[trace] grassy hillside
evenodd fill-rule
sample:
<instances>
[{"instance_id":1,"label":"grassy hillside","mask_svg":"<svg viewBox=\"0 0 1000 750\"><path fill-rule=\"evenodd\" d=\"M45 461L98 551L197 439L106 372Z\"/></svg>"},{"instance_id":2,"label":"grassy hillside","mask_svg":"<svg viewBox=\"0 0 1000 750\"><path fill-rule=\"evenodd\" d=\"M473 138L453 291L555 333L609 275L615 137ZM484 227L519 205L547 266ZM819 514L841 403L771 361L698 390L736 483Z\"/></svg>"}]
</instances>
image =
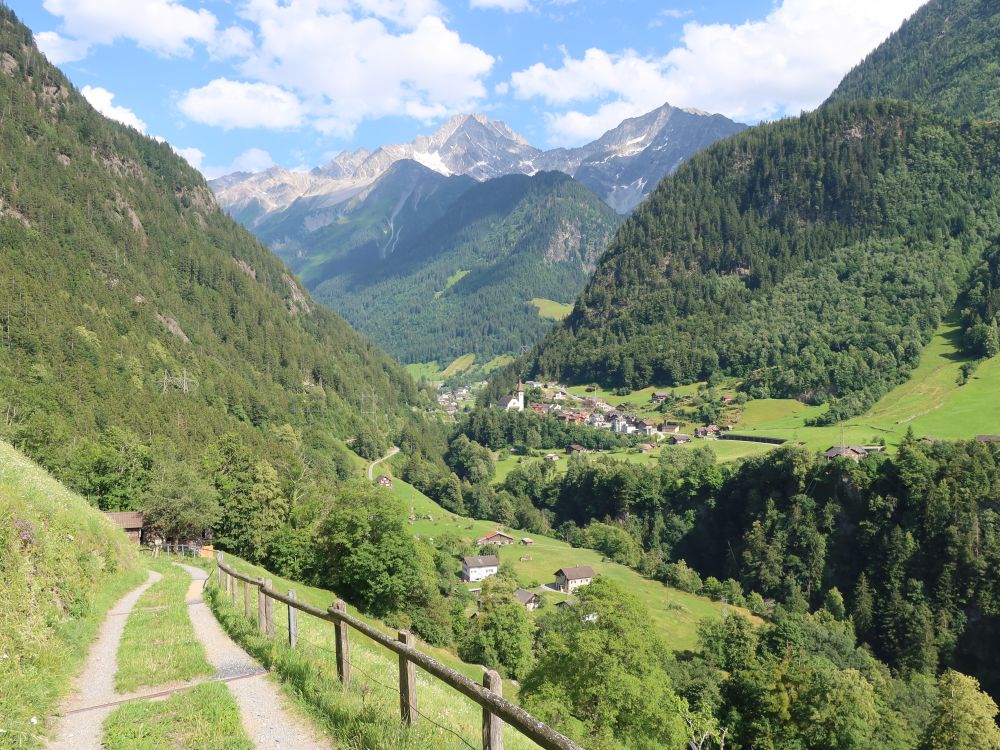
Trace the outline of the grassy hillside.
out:
<instances>
[{"instance_id":1,"label":"grassy hillside","mask_svg":"<svg viewBox=\"0 0 1000 750\"><path fill-rule=\"evenodd\" d=\"M318 452L329 454L331 440L352 438L366 424L357 411L363 397L376 396L392 427L399 426L419 397L414 384L399 365L302 291L287 268L259 242L220 211L201 175L163 144L101 116L35 48L32 35L6 8L0 8L0 94L7 103L0 125L0 150L5 155L0 185L0 297L5 300L0 369L0 434L60 475L78 482L80 465L90 463L98 442L143 443L155 453L198 466L207 444L230 431L271 454L279 451L273 428L287 423L309 435Z\"/></svg>"},{"instance_id":2,"label":"grassy hillside","mask_svg":"<svg viewBox=\"0 0 1000 750\"><path fill-rule=\"evenodd\" d=\"M46 718L68 686L107 610L122 594L145 578L145 571L140 569L136 552L123 533L83 500L7 444L0 441L0 686L0 747L26 748L35 746L46 727Z\"/></svg>"},{"instance_id":3,"label":"grassy hillside","mask_svg":"<svg viewBox=\"0 0 1000 750\"><path fill-rule=\"evenodd\" d=\"M904 99L921 103L939 112L963 119L995 119L1000 116L1000 97L996 86L1000 75L1000 7L992 0L931 0L922 7L896 32L871 53L847 75L830 97L830 101L882 98Z\"/></svg>"},{"instance_id":4,"label":"grassy hillside","mask_svg":"<svg viewBox=\"0 0 1000 750\"><path fill-rule=\"evenodd\" d=\"M727 607L713 601L668 587L659 582L645 578L630 568L607 561L598 553L592 550L573 547L557 539L531 534L535 544L530 547L514 545L498 549L502 565L509 562L524 586L533 588L554 581L554 573L560 566L591 565L597 573L608 577L636 596L649 611L661 637L673 648L679 650L696 648L696 624L703 618L719 618ZM454 533L460 538L473 541L498 528L496 523L489 521L477 521L450 513L401 479L394 479L393 493L400 498L418 519L410 524L415 534L430 538L445 533ZM567 597L546 592L543 596L552 604ZM517 539L528 534L512 531ZM530 560L521 560L521 556L530 556Z\"/></svg>"},{"instance_id":5,"label":"grassy hillside","mask_svg":"<svg viewBox=\"0 0 1000 750\"><path fill-rule=\"evenodd\" d=\"M883 438L889 446L897 446L910 428L919 437L929 435L940 439L959 440L970 439L979 434L1000 432L1000 400L995 395L1000 392L1000 360L995 358L983 362L965 385L957 385L962 363L969 361L959 347L959 331L955 323L941 325L930 343L923 351L920 363L907 382L894 389L865 413L843 423L843 433L846 443L865 444ZM749 402L737 427L738 431L803 441L809 448L824 449L841 441L841 426L817 427L806 426L805 421L822 413L823 407L811 407L794 400L765 399Z\"/></svg>"}]
</instances>

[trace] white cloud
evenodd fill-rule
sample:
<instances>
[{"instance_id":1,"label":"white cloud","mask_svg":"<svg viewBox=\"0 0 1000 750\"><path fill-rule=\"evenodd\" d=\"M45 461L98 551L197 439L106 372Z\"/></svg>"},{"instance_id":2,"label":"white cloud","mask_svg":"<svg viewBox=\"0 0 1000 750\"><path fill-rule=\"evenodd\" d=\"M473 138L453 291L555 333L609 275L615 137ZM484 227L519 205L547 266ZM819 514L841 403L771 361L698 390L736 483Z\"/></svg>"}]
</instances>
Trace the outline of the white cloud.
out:
<instances>
[{"instance_id":1,"label":"white cloud","mask_svg":"<svg viewBox=\"0 0 1000 750\"><path fill-rule=\"evenodd\" d=\"M487 93L482 80L491 69L495 59L480 49L465 42L437 16L417 17L417 11L406 11L404 2L364 0L366 8L394 18L399 23L413 21L413 26L394 33L377 17L360 18L338 9L330 11L338 2L303 2L285 5L275 0L251 0L243 11L247 19L258 26L259 47L239 67L245 77L295 92L309 114L312 123L320 132L348 136L362 120L389 115L403 115L426 121L473 108ZM426 2L417 2L418 11L432 7Z\"/></svg>"},{"instance_id":2,"label":"white cloud","mask_svg":"<svg viewBox=\"0 0 1000 750\"><path fill-rule=\"evenodd\" d=\"M178 103L180 110L191 119L197 122L226 129L239 128L255 128L284 129L299 126L303 119L303 107L295 95L277 86L264 83L251 83L218 78L202 87L189 90Z\"/></svg>"},{"instance_id":3,"label":"white cloud","mask_svg":"<svg viewBox=\"0 0 1000 750\"><path fill-rule=\"evenodd\" d=\"M238 26L232 26L217 34L209 45L210 54L213 59L220 60L243 57L251 53L254 47L253 33L249 30Z\"/></svg>"},{"instance_id":4,"label":"white cloud","mask_svg":"<svg viewBox=\"0 0 1000 750\"><path fill-rule=\"evenodd\" d=\"M529 10L532 6L530 0L470 0L470 7L481 9L498 9L507 12L519 12Z\"/></svg>"},{"instance_id":5,"label":"white cloud","mask_svg":"<svg viewBox=\"0 0 1000 750\"><path fill-rule=\"evenodd\" d=\"M120 39L132 40L142 48L163 56L185 56L191 53L191 42L208 43L214 38L217 20L214 14L203 8L195 11L174 0L44 0L43 5L48 12L62 19L61 34L42 32L41 36L57 50L65 49L68 42L77 45L74 59L80 59L89 47L96 44L111 44Z\"/></svg>"},{"instance_id":6,"label":"white cloud","mask_svg":"<svg viewBox=\"0 0 1000 750\"><path fill-rule=\"evenodd\" d=\"M197 167L208 180L236 172L249 172L253 173L260 172L275 166L275 162L269 153L265 150L255 147L247 150L240 154L229 165L201 166L200 163Z\"/></svg>"},{"instance_id":7,"label":"white cloud","mask_svg":"<svg viewBox=\"0 0 1000 750\"><path fill-rule=\"evenodd\" d=\"M86 84L81 91L82 94L91 105L102 114L109 118L136 129L141 132L146 133L147 125L133 111L125 107L113 105L114 94L106 89L99 87L92 87Z\"/></svg>"},{"instance_id":8,"label":"white cloud","mask_svg":"<svg viewBox=\"0 0 1000 750\"><path fill-rule=\"evenodd\" d=\"M549 134L555 142L581 142L598 136L624 118L652 110L665 102L722 113L737 120L752 121L777 117L816 107L836 85L840 78L924 2L921 0L785 0L763 19L737 25L685 23L681 45L662 56L646 56L630 50L613 53L598 49L588 49L580 59L565 53L561 66L552 68L540 63L512 75L511 87L520 98L538 97L560 107L590 103L590 108L579 107L550 115Z\"/></svg>"},{"instance_id":9,"label":"white cloud","mask_svg":"<svg viewBox=\"0 0 1000 750\"><path fill-rule=\"evenodd\" d=\"M196 169L200 169L206 155L204 152L197 148L193 147L182 148L172 147L175 152L187 161L190 165Z\"/></svg>"},{"instance_id":10,"label":"white cloud","mask_svg":"<svg viewBox=\"0 0 1000 750\"><path fill-rule=\"evenodd\" d=\"M36 33L35 38L36 43L52 64L58 65L83 59L89 50L89 43L82 41L66 38L53 31Z\"/></svg>"}]
</instances>

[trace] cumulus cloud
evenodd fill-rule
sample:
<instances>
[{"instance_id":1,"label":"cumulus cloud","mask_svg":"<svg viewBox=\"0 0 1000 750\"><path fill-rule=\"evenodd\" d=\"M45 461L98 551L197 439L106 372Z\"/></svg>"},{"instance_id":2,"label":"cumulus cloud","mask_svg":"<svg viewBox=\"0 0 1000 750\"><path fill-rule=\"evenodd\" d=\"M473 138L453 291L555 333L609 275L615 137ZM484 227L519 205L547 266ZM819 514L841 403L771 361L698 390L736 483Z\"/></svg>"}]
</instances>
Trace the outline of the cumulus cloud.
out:
<instances>
[{"instance_id":1,"label":"cumulus cloud","mask_svg":"<svg viewBox=\"0 0 1000 750\"><path fill-rule=\"evenodd\" d=\"M643 113L666 103L723 113L737 120L754 121L792 114L817 106L835 86L842 76L922 4L923 0L785 0L760 21L748 21L740 25L685 23L681 45L662 56L641 55L633 50L614 52L591 48L577 59L566 53L558 68L538 63L511 76L511 87L518 98L540 98L564 110L549 115L548 130L552 141L578 143L598 136L625 118Z\"/></svg>"},{"instance_id":2,"label":"cumulus cloud","mask_svg":"<svg viewBox=\"0 0 1000 750\"><path fill-rule=\"evenodd\" d=\"M495 60L483 50L462 41L439 17L431 15L416 19L413 12L404 12L405 2L365 0L366 6L399 23L413 21L412 27L392 31L381 17L358 17L348 12L312 2L284 4L274 0L251 0L244 10L245 18L258 27L258 46L239 67L245 77L295 92L318 131L349 136L362 120L389 115L403 115L426 121L472 108L487 93L483 81Z\"/></svg>"},{"instance_id":3,"label":"cumulus cloud","mask_svg":"<svg viewBox=\"0 0 1000 750\"><path fill-rule=\"evenodd\" d=\"M52 64L58 65L83 59L87 54L90 46L88 42L66 38L54 31L48 31L35 34L35 42Z\"/></svg>"},{"instance_id":4,"label":"cumulus cloud","mask_svg":"<svg viewBox=\"0 0 1000 750\"><path fill-rule=\"evenodd\" d=\"M186 56L192 52L191 42L208 43L215 37L217 20L214 14L203 8L196 11L175 0L44 0L43 7L50 13L62 19L61 33L43 32L38 36L43 40L43 50L48 51L44 45L48 45L56 52L72 48L74 56L61 60L81 59L92 44L111 44L120 39L129 39L142 48L163 56Z\"/></svg>"},{"instance_id":5,"label":"cumulus cloud","mask_svg":"<svg viewBox=\"0 0 1000 750\"><path fill-rule=\"evenodd\" d=\"M187 161L190 165L196 169L201 169L206 154L198 148L192 147L181 148L177 147L172 147L175 152Z\"/></svg>"},{"instance_id":6,"label":"cumulus cloud","mask_svg":"<svg viewBox=\"0 0 1000 750\"><path fill-rule=\"evenodd\" d=\"M202 87L189 90L178 103L180 110L191 119L197 122L226 129L241 128L259 128L282 129L295 127L301 124L303 119L303 107L295 95L277 86L265 83L234 81L224 78L214 80Z\"/></svg>"},{"instance_id":7,"label":"cumulus cloud","mask_svg":"<svg viewBox=\"0 0 1000 750\"><path fill-rule=\"evenodd\" d=\"M208 180L236 172L249 172L253 173L260 172L275 166L274 160L266 150L254 147L247 150L237 156L229 165L222 165L196 166Z\"/></svg>"},{"instance_id":8,"label":"cumulus cloud","mask_svg":"<svg viewBox=\"0 0 1000 750\"><path fill-rule=\"evenodd\" d=\"M101 87L92 87L86 84L81 91L82 94L91 105L102 114L109 118L136 129L142 133L146 133L147 125L133 111L125 107L112 104L116 95Z\"/></svg>"},{"instance_id":9,"label":"cumulus cloud","mask_svg":"<svg viewBox=\"0 0 1000 750\"><path fill-rule=\"evenodd\" d=\"M520 12L532 8L530 0L470 0L470 7L480 9L498 9L507 12Z\"/></svg>"}]
</instances>

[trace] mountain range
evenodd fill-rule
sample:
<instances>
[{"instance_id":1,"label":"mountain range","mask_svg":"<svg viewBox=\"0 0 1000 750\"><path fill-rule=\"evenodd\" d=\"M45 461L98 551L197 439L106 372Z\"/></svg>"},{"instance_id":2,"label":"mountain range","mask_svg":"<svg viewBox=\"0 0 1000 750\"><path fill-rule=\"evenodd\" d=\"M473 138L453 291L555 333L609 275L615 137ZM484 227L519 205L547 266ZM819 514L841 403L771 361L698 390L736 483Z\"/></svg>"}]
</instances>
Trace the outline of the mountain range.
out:
<instances>
[{"instance_id":1,"label":"mountain range","mask_svg":"<svg viewBox=\"0 0 1000 750\"><path fill-rule=\"evenodd\" d=\"M434 132L407 143L339 153L324 165L305 172L293 172L277 166L258 173L237 172L209 182L223 208L254 231L301 199L310 200L317 209L340 205L366 189L396 162L409 158L444 176L466 175L480 182L508 174L534 174L541 171L559 171L579 179L619 213L629 214L660 180L693 154L715 141L746 127L721 115L664 105L650 113L626 120L594 141L581 147L544 150L534 147L503 122L492 120L481 114L456 115ZM314 218L303 228L311 232L337 214Z\"/></svg>"},{"instance_id":2,"label":"mountain range","mask_svg":"<svg viewBox=\"0 0 1000 750\"><path fill-rule=\"evenodd\" d=\"M534 344L551 325L531 300L568 304L583 287L619 220L614 211L630 211L663 176L710 143L744 128L723 117L667 106L626 121L594 142L578 148L543 151L532 146L503 123L478 115L455 116L434 133L405 144L341 153L324 166L303 174L276 167L258 174L234 174L210 182L222 206L292 267L306 287L402 362L446 360L472 352L483 362Z\"/></svg>"}]
</instances>

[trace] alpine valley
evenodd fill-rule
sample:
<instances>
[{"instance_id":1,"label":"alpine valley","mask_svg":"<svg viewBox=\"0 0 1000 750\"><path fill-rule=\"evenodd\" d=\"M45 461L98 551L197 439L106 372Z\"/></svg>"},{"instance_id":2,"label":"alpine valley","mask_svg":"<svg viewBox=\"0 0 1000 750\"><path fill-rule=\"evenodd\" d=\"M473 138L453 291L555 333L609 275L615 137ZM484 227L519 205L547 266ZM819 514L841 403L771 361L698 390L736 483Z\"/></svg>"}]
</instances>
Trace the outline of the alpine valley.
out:
<instances>
[{"instance_id":1,"label":"alpine valley","mask_svg":"<svg viewBox=\"0 0 1000 750\"><path fill-rule=\"evenodd\" d=\"M210 182L222 207L288 263L310 291L403 362L446 361L470 352L484 362L535 344L552 324L532 302L569 304L583 287L620 221L618 214L631 212L662 178L708 144L744 129L723 116L665 106L624 122L595 141L579 148L543 151L532 146L506 125L477 114L453 117L434 133L407 144L343 153L310 172L291 172L278 166L257 174L235 173Z\"/></svg>"}]
</instances>

